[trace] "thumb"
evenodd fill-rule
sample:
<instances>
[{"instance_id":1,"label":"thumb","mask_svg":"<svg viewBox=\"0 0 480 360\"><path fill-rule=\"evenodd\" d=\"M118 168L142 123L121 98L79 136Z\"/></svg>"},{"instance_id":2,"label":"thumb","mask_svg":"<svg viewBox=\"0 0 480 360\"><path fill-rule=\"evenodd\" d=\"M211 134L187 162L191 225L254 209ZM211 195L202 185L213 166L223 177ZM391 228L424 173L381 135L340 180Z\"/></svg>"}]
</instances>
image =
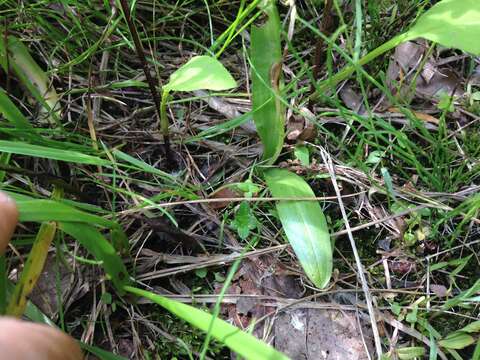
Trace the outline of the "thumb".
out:
<instances>
[{"instance_id":1,"label":"thumb","mask_svg":"<svg viewBox=\"0 0 480 360\"><path fill-rule=\"evenodd\" d=\"M4 193L0 191L0 255L3 254L12 236L18 221L18 211L14 200Z\"/></svg>"}]
</instances>

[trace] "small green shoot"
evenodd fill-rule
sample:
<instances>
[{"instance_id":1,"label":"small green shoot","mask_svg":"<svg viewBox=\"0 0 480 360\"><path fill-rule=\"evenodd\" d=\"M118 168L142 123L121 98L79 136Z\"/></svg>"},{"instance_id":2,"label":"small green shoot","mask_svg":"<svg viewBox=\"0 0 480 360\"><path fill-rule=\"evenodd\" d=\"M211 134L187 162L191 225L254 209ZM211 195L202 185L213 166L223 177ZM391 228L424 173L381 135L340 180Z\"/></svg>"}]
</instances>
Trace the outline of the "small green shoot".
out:
<instances>
[{"instance_id":1,"label":"small green shoot","mask_svg":"<svg viewBox=\"0 0 480 360\"><path fill-rule=\"evenodd\" d=\"M208 90L219 91L232 89L237 86L236 82L226 68L215 58L208 56L195 56L169 76L169 82L163 86L161 101L161 114L160 125L163 136L169 138L169 124L166 110L170 96L171 91L189 92L199 90Z\"/></svg>"}]
</instances>

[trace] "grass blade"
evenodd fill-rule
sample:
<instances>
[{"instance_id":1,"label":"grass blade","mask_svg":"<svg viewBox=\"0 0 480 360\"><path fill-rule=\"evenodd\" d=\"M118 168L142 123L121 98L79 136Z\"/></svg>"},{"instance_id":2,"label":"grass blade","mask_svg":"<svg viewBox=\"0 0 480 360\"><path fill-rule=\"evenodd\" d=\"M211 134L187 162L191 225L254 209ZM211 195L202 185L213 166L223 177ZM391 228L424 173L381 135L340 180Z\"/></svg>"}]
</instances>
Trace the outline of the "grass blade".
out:
<instances>
[{"instance_id":1,"label":"grass blade","mask_svg":"<svg viewBox=\"0 0 480 360\"><path fill-rule=\"evenodd\" d=\"M276 207L282 224L287 237L305 272L309 278L317 287L322 288L328 284L332 271L332 247L325 217L317 201L303 201L286 200L278 202ZM303 198L316 197L308 184L299 176L284 169L271 169L265 172L265 179L273 197Z\"/></svg>"},{"instance_id":2,"label":"grass blade","mask_svg":"<svg viewBox=\"0 0 480 360\"><path fill-rule=\"evenodd\" d=\"M56 233L57 226L55 222L43 222L38 232L32 248L29 254L26 264L16 285L12 296L7 307L6 314L11 316L18 317L22 316L25 310L27 303L27 298L36 285L37 281L41 274L47 257L49 248Z\"/></svg>"},{"instance_id":3,"label":"grass blade","mask_svg":"<svg viewBox=\"0 0 480 360\"><path fill-rule=\"evenodd\" d=\"M54 200L17 200L17 206L20 214L19 221L24 222L63 221L93 224L109 228L114 228L119 227L117 223L113 221L107 220L99 216L87 213Z\"/></svg>"},{"instance_id":4,"label":"grass blade","mask_svg":"<svg viewBox=\"0 0 480 360\"><path fill-rule=\"evenodd\" d=\"M213 337L227 346L242 357L249 360L284 360L289 358L287 356L279 352L270 346L257 339L252 335L246 333L234 326L220 319L215 318L211 327L211 333ZM125 291L144 297L163 307L173 314L205 332L208 331L210 323L212 322L212 315L206 312L185 304L130 286L125 286Z\"/></svg>"},{"instance_id":5,"label":"grass blade","mask_svg":"<svg viewBox=\"0 0 480 360\"><path fill-rule=\"evenodd\" d=\"M105 271L110 277L117 290L121 293L123 293L123 287L127 285L130 281L130 277L121 258L117 254L112 244L106 240L104 236L94 227L87 224L66 222L62 222L58 224L60 229L74 238L81 244L94 256L97 261L101 261Z\"/></svg>"},{"instance_id":6,"label":"grass blade","mask_svg":"<svg viewBox=\"0 0 480 360\"><path fill-rule=\"evenodd\" d=\"M3 152L17 154L63 161L82 164L107 166L111 164L109 161L93 156L70 150L65 150L19 142L0 140L0 151Z\"/></svg>"},{"instance_id":7,"label":"grass blade","mask_svg":"<svg viewBox=\"0 0 480 360\"><path fill-rule=\"evenodd\" d=\"M10 99L6 93L4 89L0 88L0 113L14 126L18 129L25 130L29 130L34 129L30 123L27 119L14 104Z\"/></svg>"},{"instance_id":8,"label":"grass blade","mask_svg":"<svg viewBox=\"0 0 480 360\"><path fill-rule=\"evenodd\" d=\"M272 164L276 159L280 153L283 145L284 137L284 108L279 99L280 93L280 82L282 63L282 59L280 39L281 29L279 16L274 0L266 1L263 10L269 19L260 27L252 26L251 33L251 54L252 76L252 95L253 117L259 135L264 147L263 159Z\"/></svg>"}]
</instances>

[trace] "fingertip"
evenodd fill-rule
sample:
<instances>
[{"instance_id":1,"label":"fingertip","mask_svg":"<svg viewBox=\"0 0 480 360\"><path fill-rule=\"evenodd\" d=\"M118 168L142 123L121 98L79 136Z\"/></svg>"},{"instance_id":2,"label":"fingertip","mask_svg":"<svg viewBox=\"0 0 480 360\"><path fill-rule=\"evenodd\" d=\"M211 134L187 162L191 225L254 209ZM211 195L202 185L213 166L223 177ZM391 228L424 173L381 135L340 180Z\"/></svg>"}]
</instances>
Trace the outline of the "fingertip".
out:
<instances>
[{"instance_id":1,"label":"fingertip","mask_svg":"<svg viewBox=\"0 0 480 360\"><path fill-rule=\"evenodd\" d=\"M15 201L9 196L5 193L0 191L0 255L3 254L13 234L18 221L19 213Z\"/></svg>"}]
</instances>

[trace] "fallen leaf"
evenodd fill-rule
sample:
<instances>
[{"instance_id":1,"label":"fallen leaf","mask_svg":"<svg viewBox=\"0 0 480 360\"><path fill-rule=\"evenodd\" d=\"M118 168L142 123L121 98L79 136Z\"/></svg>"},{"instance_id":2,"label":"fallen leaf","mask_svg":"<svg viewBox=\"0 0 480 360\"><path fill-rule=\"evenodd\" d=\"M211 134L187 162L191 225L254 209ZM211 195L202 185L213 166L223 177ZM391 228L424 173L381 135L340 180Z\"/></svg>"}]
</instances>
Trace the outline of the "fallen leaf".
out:
<instances>
[{"instance_id":1,"label":"fallen leaf","mask_svg":"<svg viewBox=\"0 0 480 360\"><path fill-rule=\"evenodd\" d=\"M428 114L423 113L414 111L412 111L413 115L419 119L420 120L431 123L437 125L439 124L439 120L433 116ZM394 107L392 107L388 109L389 112L394 113L401 113L401 112L398 108Z\"/></svg>"},{"instance_id":2,"label":"fallen leaf","mask_svg":"<svg viewBox=\"0 0 480 360\"><path fill-rule=\"evenodd\" d=\"M363 360L369 359L363 341L365 339L369 353L373 353L372 338L371 330L362 324L361 331L357 320L354 315L342 311L313 309L297 309L292 311L280 313L274 323L275 339L275 347L284 353L292 359L312 360L335 359Z\"/></svg>"},{"instance_id":3,"label":"fallen leaf","mask_svg":"<svg viewBox=\"0 0 480 360\"><path fill-rule=\"evenodd\" d=\"M209 195L209 199L223 199L236 198L241 197L241 194L230 187L223 187ZM210 208L215 209L221 209L225 208L231 204L231 201L226 200L224 201L220 201L210 202L209 204Z\"/></svg>"},{"instance_id":4,"label":"fallen leaf","mask_svg":"<svg viewBox=\"0 0 480 360\"><path fill-rule=\"evenodd\" d=\"M448 290L444 285L432 284L430 286L430 290L433 291L434 294L441 298L444 298L448 296Z\"/></svg>"}]
</instances>

